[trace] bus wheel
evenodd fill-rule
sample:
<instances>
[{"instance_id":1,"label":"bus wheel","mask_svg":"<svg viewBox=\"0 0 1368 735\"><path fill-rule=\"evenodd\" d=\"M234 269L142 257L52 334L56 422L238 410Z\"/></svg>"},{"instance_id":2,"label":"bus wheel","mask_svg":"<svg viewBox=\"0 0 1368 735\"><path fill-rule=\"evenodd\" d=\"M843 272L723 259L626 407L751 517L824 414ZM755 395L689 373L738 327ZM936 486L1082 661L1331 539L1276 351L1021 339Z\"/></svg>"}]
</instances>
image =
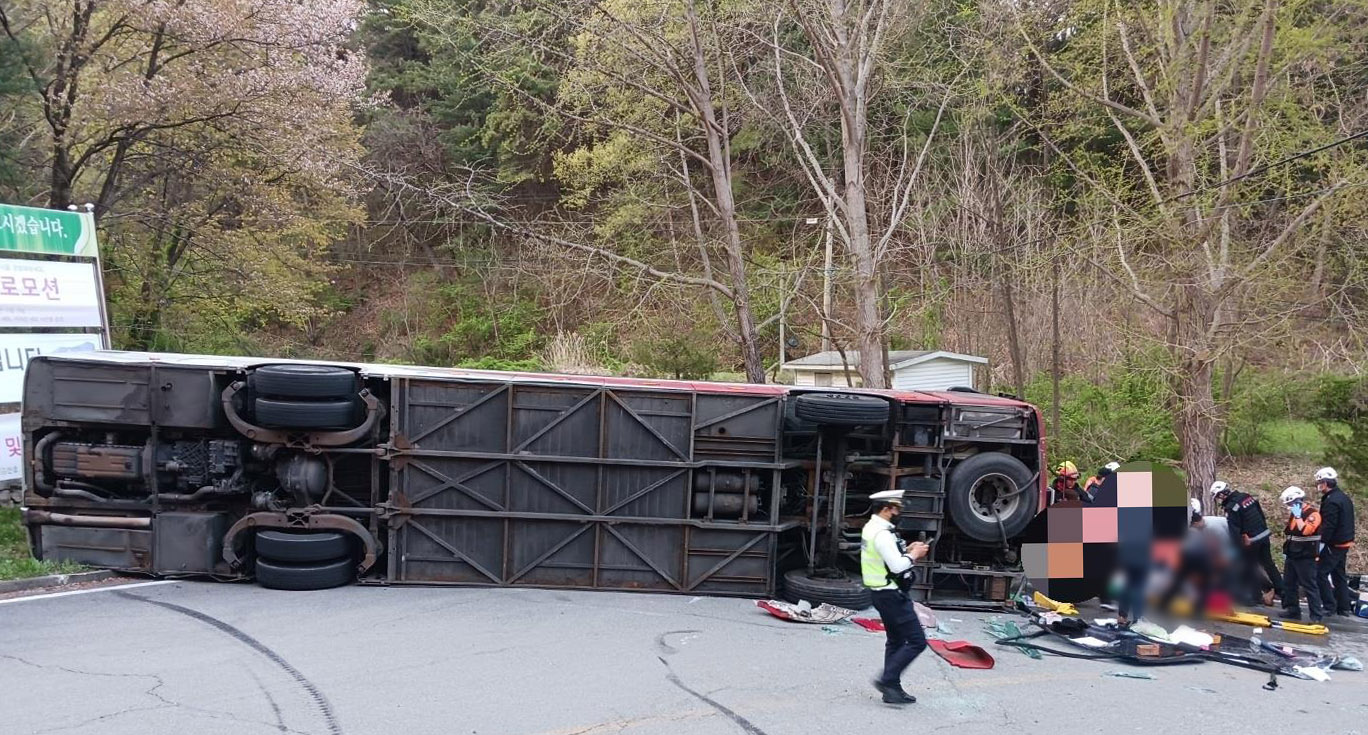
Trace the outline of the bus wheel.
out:
<instances>
[{"instance_id":1,"label":"bus wheel","mask_svg":"<svg viewBox=\"0 0 1368 735\"><path fill-rule=\"evenodd\" d=\"M254 404L256 421L264 426L279 428L310 429L347 429L358 424L356 400L285 400L261 397L255 399Z\"/></svg>"},{"instance_id":2,"label":"bus wheel","mask_svg":"<svg viewBox=\"0 0 1368 735\"><path fill-rule=\"evenodd\" d=\"M1019 460L1003 452L987 451L972 456L951 466L948 480L946 501L951 518L960 531L978 541L1000 543L1023 532L1039 510L1039 494L1033 473Z\"/></svg>"},{"instance_id":3,"label":"bus wheel","mask_svg":"<svg viewBox=\"0 0 1368 735\"><path fill-rule=\"evenodd\" d=\"M889 402L879 397L852 393L804 393L795 397L795 414L797 418L828 426L847 426L880 425L887 422L890 414Z\"/></svg>"},{"instance_id":4,"label":"bus wheel","mask_svg":"<svg viewBox=\"0 0 1368 735\"><path fill-rule=\"evenodd\" d=\"M296 563L278 562L259 557L255 565L256 581L263 587L282 590L321 590L350 584L355 579L356 563L350 557L324 562Z\"/></svg>"},{"instance_id":5,"label":"bus wheel","mask_svg":"<svg viewBox=\"0 0 1368 735\"><path fill-rule=\"evenodd\" d=\"M805 600L814 605L825 603L853 610L860 610L870 607L872 603L870 591L859 579L848 575L841 578L826 578L808 574L805 569L796 569L784 573L784 598L791 602Z\"/></svg>"},{"instance_id":6,"label":"bus wheel","mask_svg":"<svg viewBox=\"0 0 1368 735\"><path fill-rule=\"evenodd\" d=\"M249 379L253 390L259 395L283 398L322 399L345 399L355 395L358 390L357 374L353 371L335 366L306 364L277 364L260 366L253 371Z\"/></svg>"},{"instance_id":7,"label":"bus wheel","mask_svg":"<svg viewBox=\"0 0 1368 735\"><path fill-rule=\"evenodd\" d=\"M255 549L258 556L275 562L296 563L311 563L328 561L351 557L353 549L350 538L345 534L333 532L296 533L270 529L262 529L255 534Z\"/></svg>"}]
</instances>

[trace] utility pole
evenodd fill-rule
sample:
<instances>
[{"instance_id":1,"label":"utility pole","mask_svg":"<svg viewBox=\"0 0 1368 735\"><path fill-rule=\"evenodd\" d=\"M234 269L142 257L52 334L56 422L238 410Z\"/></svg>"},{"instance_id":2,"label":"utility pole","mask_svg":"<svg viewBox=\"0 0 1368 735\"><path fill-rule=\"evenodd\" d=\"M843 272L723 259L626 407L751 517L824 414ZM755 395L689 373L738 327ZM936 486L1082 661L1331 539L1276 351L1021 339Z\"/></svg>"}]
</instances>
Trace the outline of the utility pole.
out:
<instances>
[{"instance_id":1,"label":"utility pole","mask_svg":"<svg viewBox=\"0 0 1368 735\"><path fill-rule=\"evenodd\" d=\"M1060 354L1061 350L1060 319L1060 267L1057 258L1053 264L1052 309L1052 415L1050 431L1056 436L1060 433L1060 416L1061 404L1060 387L1061 359Z\"/></svg>"},{"instance_id":2,"label":"utility pole","mask_svg":"<svg viewBox=\"0 0 1368 735\"><path fill-rule=\"evenodd\" d=\"M824 237L825 241L823 294L822 310L821 343L820 351L825 352L832 350L830 324L831 324L833 300L833 220L829 213L826 222Z\"/></svg>"}]
</instances>

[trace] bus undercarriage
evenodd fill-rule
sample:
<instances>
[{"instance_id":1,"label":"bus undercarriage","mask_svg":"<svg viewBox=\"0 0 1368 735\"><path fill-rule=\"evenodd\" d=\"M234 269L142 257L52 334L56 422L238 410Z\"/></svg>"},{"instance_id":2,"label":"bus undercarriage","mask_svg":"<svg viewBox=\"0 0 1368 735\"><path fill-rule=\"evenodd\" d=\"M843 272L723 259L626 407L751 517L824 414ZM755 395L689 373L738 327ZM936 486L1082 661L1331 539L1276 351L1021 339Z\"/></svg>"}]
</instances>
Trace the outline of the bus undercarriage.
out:
<instances>
[{"instance_id":1,"label":"bus undercarriage","mask_svg":"<svg viewBox=\"0 0 1368 735\"><path fill-rule=\"evenodd\" d=\"M1040 414L1028 404L971 392L839 391L771 385L737 385L133 353L38 357L28 366L23 413L26 457L25 520L35 556L127 571L256 580L269 587L309 589L348 583L530 586L768 597L785 588L790 597L858 606L868 593L850 578L871 493L894 488L906 490L900 532L933 542L934 556L919 567L913 592L923 597L952 583L1000 596L974 580L1005 580L1017 562L1013 540L1044 505Z\"/></svg>"}]
</instances>

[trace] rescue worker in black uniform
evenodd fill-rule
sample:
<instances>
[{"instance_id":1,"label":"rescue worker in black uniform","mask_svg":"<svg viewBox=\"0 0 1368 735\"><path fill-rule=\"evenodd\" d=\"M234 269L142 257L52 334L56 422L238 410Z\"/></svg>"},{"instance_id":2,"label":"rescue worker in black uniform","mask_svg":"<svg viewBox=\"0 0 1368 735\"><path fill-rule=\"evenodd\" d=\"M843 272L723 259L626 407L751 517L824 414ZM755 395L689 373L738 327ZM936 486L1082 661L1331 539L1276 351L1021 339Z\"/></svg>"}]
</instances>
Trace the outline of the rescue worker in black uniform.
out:
<instances>
[{"instance_id":1,"label":"rescue worker in black uniform","mask_svg":"<svg viewBox=\"0 0 1368 735\"><path fill-rule=\"evenodd\" d=\"M1233 544L1240 556L1240 573L1243 589L1239 591L1244 605L1257 605L1265 588L1260 579L1260 568L1279 599L1283 596L1278 588L1281 576L1272 558L1271 545L1271 532L1267 525L1264 513L1257 500L1248 494L1231 490L1227 482L1215 481L1209 493L1226 514L1228 530Z\"/></svg>"},{"instance_id":2,"label":"rescue worker in black uniform","mask_svg":"<svg viewBox=\"0 0 1368 735\"><path fill-rule=\"evenodd\" d=\"M1338 486L1338 474L1333 468L1325 467L1318 471L1315 476L1317 487L1322 493L1321 512L1321 550L1317 573L1322 599L1327 615L1353 615L1353 594L1349 587L1346 568L1348 551L1354 545L1354 510L1352 500Z\"/></svg>"},{"instance_id":3,"label":"rescue worker in black uniform","mask_svg":"<svg viewBox=\"0 0 1368 735\"><path fill-rule=\"evenodd\" d=\"M1322 516L1315 507L1306 501L1305 494L1301 488L1293 486L1284 490L1280 499L1289 512L1284 547L1285 558L1283 584L1283 604L1285 617L1292 620L1301 620L1299 591L1306 595L1311 623L1320 623L1323 617L1322 602L1317 575L1317 551L1321 541Z\"/></svg>"}]
</instances>

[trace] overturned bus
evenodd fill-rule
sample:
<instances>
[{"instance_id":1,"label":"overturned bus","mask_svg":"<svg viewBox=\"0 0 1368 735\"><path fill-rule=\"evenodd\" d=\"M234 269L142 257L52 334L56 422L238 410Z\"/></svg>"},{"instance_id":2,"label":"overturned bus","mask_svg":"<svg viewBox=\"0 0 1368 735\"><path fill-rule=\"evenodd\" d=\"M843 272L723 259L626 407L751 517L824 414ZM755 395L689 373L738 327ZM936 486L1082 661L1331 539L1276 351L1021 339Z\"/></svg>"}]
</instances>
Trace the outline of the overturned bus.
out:
<instances>
[{"instance_id":1,"label":"overturned bus","mask_svg":"<svg viewBox=\"0 0 1368 735\"><path fill-rule=\"evenodd\" d=\"M918 568L913 591L920 597L951 584L1000 599L1017 566L1015 539L1046 502L1040 412L1026 403L961 389L944 392L843 390L373 365L312 363L230 357L100 352L35 358L27 368L22 421L26 462L23 517L35 557L156 575L255 580L272 589L316 589L350 583L523 586L797 598L863 608L869 597L854 574L861 530L873 491L905 489L901 533L932 542L934 553Z\"/></svg>"}]
</instances>

